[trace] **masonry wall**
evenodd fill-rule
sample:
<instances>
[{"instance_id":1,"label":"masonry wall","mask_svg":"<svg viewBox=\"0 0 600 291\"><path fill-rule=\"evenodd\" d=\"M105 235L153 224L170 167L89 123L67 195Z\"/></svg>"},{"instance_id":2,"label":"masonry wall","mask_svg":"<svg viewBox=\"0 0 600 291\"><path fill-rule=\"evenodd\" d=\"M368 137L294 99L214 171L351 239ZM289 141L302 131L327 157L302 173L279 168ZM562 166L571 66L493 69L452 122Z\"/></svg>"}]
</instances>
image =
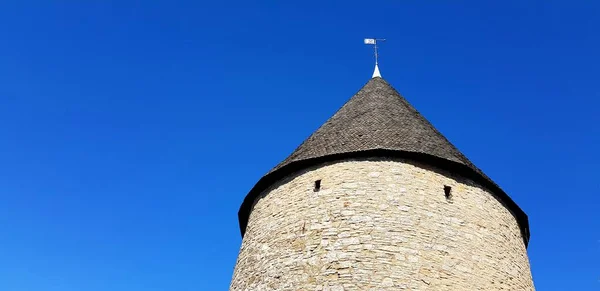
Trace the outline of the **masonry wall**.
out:
<instances>
[{"instance_id":1,"label":"masonry wall","mask_svg":"<svg viewBox=\"0 0 600 291\"><path fill-rule=\"evenodd\" d=\"M242 244L231 285L231 290L534 290L527 253L516 219L498 200L474 182L428 166L403 160L362 159L330 163L311 168L288 177L265 191L255 203ZM445 197L444 185L452 187L450 200ZM322 180L320 191L314 192L314 180Z\"/></svg>"}]
</instances>

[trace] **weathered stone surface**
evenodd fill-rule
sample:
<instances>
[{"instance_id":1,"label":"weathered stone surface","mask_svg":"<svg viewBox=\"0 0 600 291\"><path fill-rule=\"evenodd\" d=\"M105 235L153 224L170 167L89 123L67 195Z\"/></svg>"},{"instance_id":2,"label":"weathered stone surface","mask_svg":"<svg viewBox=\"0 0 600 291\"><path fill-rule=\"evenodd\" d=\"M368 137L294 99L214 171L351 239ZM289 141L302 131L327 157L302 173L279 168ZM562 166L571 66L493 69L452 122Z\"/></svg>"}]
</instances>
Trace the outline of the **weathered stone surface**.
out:
<instances>
[{"instance_id":1,"label":"weathered stone surface","mask_svg":"<svg viewBox=\"0 0 600 291\"><path fill-rule=\"evenodd\" d=\"M253 207L239 255L230 289L236 290L534 290L526 249L516 219L494 196L471 181L429 166L402 160L362 159L329 163L308 169L288 177L264 191ZM452 197L449 201L444 194L444 185L452 186ZM314 180L322 180L320 191L314 192Z\"/></svg>"}]
</instances>

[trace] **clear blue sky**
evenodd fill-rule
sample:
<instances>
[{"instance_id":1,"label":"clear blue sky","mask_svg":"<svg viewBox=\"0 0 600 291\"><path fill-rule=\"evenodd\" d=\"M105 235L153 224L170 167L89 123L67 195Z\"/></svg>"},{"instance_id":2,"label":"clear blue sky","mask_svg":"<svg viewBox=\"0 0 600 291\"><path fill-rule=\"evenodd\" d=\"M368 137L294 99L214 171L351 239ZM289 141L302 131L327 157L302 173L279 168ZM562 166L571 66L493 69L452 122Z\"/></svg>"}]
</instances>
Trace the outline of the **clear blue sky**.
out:
<instances>
[{"instance_id":1,"label":"clear blue sky","mask_svg":"<svg viewBox=\"0 0 600 291\"><path fill-rule=\"evenodd\" d=\"M48 291L227 290L241 241L237 220L238 205L255 182L330 116L370 78L373 62L371 48L361 42L370 35L389 39L381 48L381 74L477 165L496 181L529 214L532 236L529 252L535 284L539 290L600 290L600 33L600 4L596 1L546 1L427 1L421 1L309 1L187 1L3 1L0 10L0 291Z\"/></svg>"}]
</instances>

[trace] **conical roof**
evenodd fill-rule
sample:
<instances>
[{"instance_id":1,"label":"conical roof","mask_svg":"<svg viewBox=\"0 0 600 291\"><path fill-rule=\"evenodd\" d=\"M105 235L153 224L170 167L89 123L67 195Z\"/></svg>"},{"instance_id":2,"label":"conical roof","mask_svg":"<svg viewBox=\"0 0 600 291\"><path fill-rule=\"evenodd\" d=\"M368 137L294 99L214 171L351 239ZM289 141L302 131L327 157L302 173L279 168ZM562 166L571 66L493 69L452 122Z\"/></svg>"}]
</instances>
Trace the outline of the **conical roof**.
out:
<instances>
[{"instance_id":1,"label":"conical roof","mask_svg":"<svg viewBox=\"0 0 600 291\"><path fill-rule=\"evenodd\" d=\"M307 139L287 158L270 171L274 171L292 162L307 159L328 155L377 149L423 153L452 161L472 167L474 171L479 171L470 161L439 132L394 89L383 79L379 77L373 78L339 110Z\"/></svg>"},{"instance_id":2,"label":"conical roof","mask_svg":"<svg viewBox=\"0 0 600 291\"><path fill-rule=\"evenodd\" d=\"M451 170L478 181L491 190L512 212L520 224L526 244L529 238L527 215L495 183L473 164L417 111L388 83L380 77L374 77L340 109L308 138L288 157L265 175L255 186L246 197L239 212L240 226L243 235L254 200L265 188L287 175L299 170L319 163L351 157L369 157L373 156L390 157L402 157L418 160Z\"/></svg>"}]
</instances>

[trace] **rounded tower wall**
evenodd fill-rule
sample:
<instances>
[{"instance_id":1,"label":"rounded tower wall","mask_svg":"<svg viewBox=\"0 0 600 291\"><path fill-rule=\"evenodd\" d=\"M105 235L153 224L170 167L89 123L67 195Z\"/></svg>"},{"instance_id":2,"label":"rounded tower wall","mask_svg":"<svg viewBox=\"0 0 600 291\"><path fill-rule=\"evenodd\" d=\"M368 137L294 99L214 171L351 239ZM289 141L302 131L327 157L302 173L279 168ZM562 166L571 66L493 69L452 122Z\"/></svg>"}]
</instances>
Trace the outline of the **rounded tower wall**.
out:
<instances>
[{"instance_id":1,"label":"rounded tower wall","mask_svg":"<svg viewBox=\"0 0 600 291\"><path fill-rule=\"evenodd\" d=\"M367 290L371 289L456 290L534 290L526 250L518 223L513 214L490 192L472 181L443 170L410 160L370 158L330 162L309 168L282 179L261 193L255 202L251 212L231 284L231 290ZM315 182L319 180L321 188L315 189Z\"/></svg>"}]
</instances>

